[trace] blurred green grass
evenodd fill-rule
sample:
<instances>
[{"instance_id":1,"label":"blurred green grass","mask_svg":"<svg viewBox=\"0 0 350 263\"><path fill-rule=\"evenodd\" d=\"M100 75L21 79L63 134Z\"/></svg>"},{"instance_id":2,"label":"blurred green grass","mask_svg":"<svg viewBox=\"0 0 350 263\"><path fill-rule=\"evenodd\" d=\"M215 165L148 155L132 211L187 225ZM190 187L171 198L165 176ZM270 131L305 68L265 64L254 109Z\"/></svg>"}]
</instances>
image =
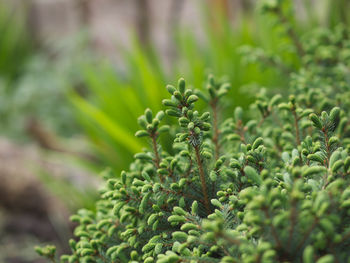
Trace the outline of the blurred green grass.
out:
<instances>
[{"instance_id":1,"label":"blurred green grass","mask_svg":"<svg viewBox=\"0 0 350 263\"><path fill-rule=\"evenodd\" d=\"M26 20L25 10L19 8L15 10L12 8L8 8L6 3L0 0L0 37L1 35L0 44L0 81L5 82L12 82L23 73L23 65L28 61L33 50L33 43L30 38L30 34L25 28Z\"/></svg>"}]
</instances>

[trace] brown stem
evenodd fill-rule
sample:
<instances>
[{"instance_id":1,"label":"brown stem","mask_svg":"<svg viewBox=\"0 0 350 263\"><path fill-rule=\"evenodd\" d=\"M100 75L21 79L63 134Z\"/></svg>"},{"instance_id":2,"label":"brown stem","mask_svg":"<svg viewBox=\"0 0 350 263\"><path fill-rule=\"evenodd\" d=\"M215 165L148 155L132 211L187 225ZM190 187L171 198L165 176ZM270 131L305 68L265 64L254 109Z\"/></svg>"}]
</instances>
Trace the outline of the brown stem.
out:
<instances>
[{"instance_id":1,"label":"brown stem","mask_svg":"<svg viewBox=\"0 0 350 263\"><path fill-rule=\"evenodd\" d=\"M300 137L299 127L298 120L299 120L297 115L295 109L292 109L292 113L294 117L294 122L296 133L296 140L297 146L300 145L301 142Z\"/></svg>"},{"instance_id":2,"label":"brown stem","mask_svg":"<svg viewBox=\"0 0 350 263\"><path fill-rule=\"evenodd\" d=\"M339 263L340 261L338 257L336 252L335 252L333 244L330 244L330 250L332 254L333 254L335 259L335 263Z\"/></svg>"},{"instance_id":3,"label":"brown stem","mask_svg":"<svg viewBox=\"0 0 350 263\"><path fill-rule=\"evenodd\" d=\"M330 151L329 138L328 137L327 130L323 128L322 130L324 134L325 138L325 142L326 146L328 159L327 161L327 165L328 165L328 161L330 157L331 154Z\"/></svg>"},{"instance_id":4,"label":"brown stem","mask_svg":"<svg viewBox=\"0 0 350 263\"><path fill-rule=\"evenodd\" d=\"M100 254L98 254L98 256L103 262L107 262L105 258Z\"/></svg>"},{"instance_id":5,"label":"brown stem","mask_svg":"<svg viewBox=\"0 0 350 263\"><path fill-rule=\"evenodd\" d=\"M240 140L244 143L246 144L244 133L244 128L242 124L242 122L240 119L237 123L236 133L238 133L239 137L240 135Z\"/></svg>"},{"instance_id":6,"label":"brown stem","mask_svg":"<svg viewBox=\"0 0 350 263\"><path fill-rule=\"evenodd\" d=\"M279 238L276 230L272 223L270 225L272 233L273 238L274 238L277 245L277 248L282 248L282 246L281 242ZM271 219L267 209L268 208L264 208L263 210L265 214L266 218Z\"/></svg>"},{"instance_id":7,"label":"brown stem","mask_svg":"<svg viewBox=\"0 0 350 263\"><path fill-rule=\"evenodd\" d=\"M158 134L154 133L149 137L151 137L153 149L155 156L154 162L157 169L159 169L160 165L160 157L158 151L156 139L157 135ZM159 176L160 180L163 184L163 177L160 173Z\"/></svg>"},{"instance_id":8,"label":"brown stem","mask_svg":"<svg viewBox=\"0 0 350 263\"><path fill-rule=\"evenodd\" d=\"M189 177L190 174L192 169L193 163L192 159L189 155L189 167L186 172L185 177Z\"/></svg>"},{"instance_id":9,"label":"brown stem","mask_svg":"<svg viewBox=\"0 0 350 263\"><path fill-rule=\"evenodd\" d=\"M260 128L268 116L270 115L270 111L268 110L267 112L263 114L262 118L259 122L257 126L258 127Z\"/></svg>"},{"instance_id":10,"label":"brown stem","mask_svg":"<svg viewBox=\"0 0 350 263\"><path fill-rule=\"evenodd\" d=\"M212 139L214 143L215 147L215 159L218 160L220 156L220 147L219 138L220 132L218 126L218 120L217 99L214 99L210 104L211 107L213 112L213 126L214 134Z\"/></svg>"},{"instance_id":11,"label":"brown stem","mask_svg":"<svg viewBox=\"0 0 350 263\"><path fill-rule=\"evenodd\" d=\"M290 246L290 244L292 240L293 235L296 222L296 207L295 200L292 201L291 218L290 216L291 222L291 226L289 231L288 246L289 248Z\"/></svg>"},{"instance_id":12,"label":"brown stem","mask_svg":"<svg viewBox=\"0 0 350 263\"><path fill-rule=\"evenodd\" d=\"M296 251L298 252L302 247L309 236L316 226L318 222L318 218L316 218L314 222L307 231L303 238L299 243L297 246Z\"/></svg>"},{"instance_id":13,"label":"brown stem","mask_svg":"<svg viewBox=\"0 0 350 263\"><path fill-rule=\"evenodd\" d=\"M233 239L233 238L227 235L225 235L221 236L233 245L237 246L241 245L241 241L237 239Z\"/></svg>"},{"instance_id":14,"label":"brown stem","mask_svg":"<svg viewBox=\"0 0 350 263\"><path fill-rule=\"evenodd\" d=\"M341 243L346 241L346 240L350 238L350 232L346 233L343 237L342 236Z\"/></svg>"},{"instance_id":15,"label":"brown stem","mask_svg":"<svg viewBox=\"0 0 350 263\"><path fill-rule=\"evenodd\" d=\"M203 193L204 198L204 202L206 210L209 215L210 211L210 208L208 194L204 171L200 156L200 151L199 146L195 146L194 149L195 149L196 159L198 165L200 177Z\"/></svg>"},{"instance_id":16,"label":"brown stem","mask_svg":"<svg viewBox=\"0 0 350 263\"><path fill-rule=\"evenodd\" d=\"M262 62L279 70L284 74L288 76L289 76L292 71L291 69L286 66L286 65L281 62L274 61L273 59L270 59L266 57L260 57L261 62Z\"/></svg>"}]
</instances>

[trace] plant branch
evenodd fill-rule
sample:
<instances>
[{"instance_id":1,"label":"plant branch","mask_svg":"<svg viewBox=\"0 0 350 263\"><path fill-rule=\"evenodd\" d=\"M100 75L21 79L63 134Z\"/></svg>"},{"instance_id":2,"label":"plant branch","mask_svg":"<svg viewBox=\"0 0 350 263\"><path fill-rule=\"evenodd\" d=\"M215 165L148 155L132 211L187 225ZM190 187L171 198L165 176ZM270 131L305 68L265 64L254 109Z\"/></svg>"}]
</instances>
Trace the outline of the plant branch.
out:
<instances>
[{"instance_id":1,"label":"plant branch","mask_svg":"<svg viewBox=\"0 0 350 263\"><path fill-rule=\"evenodd\" d=\"M213 126L214 134L212 140L215 146L215 159L218 160L220 156L220 147L219 138L220 132L218 126L218 113L217 104L218 100L216 99L215 99L211 101L210 105L212 109L213 113Z\"/></svg>"},{"instance_id":2,"label":"plant branch","mask_svg":"<svg viewBox=\"0 0 350 263\"><path fill-rule=\"evenodd\" d=\"M302 239L297 246L296 250L297 252L301 249L305 242L312 232L316 226L318 222L318 218L316 217L314 222L306 232L306 233Z\"/></svg>"},{"instance_id":3,"label":"plant branch","mask_svg":"<svg viewBox=\"0 0 350 263\"><path fill-rule=\"evenodd\" d=\"M277 246L277 248L282 248L282 246L281 242L279 238L276 230L272 223L271 222L270 227L271 227L272 235L276 242ZM271 219L271 218L268 212L267 208L264 208L263 210L266 217L266 218Z\"/></svg>"},{"instance_id":4,"label":"plant branch","mask_svg":"<svg viewBox=\"0 0 350 263\"><path fill-rule=\"evenodd\" d=\"M293 199L292 202L291 213L290 218L291 222L291 226L289 231L288 246L289 248L292 240L292 239L296 223L296 216L297 218L296 211L297 213L295 199Z\"/></svg>"},{"instance_id":5,"label":"plant branch","mask_svg":"<svg viewBox=\"0 0 350 263\"><path fill-rule=\"evenodd\" d=\"M155 156L154 162L157 169L159 169L160 165L160 158L159 154L156 140L157 136L157 134L156 133L152 133L150 136L152 141L152 145ZM162 175L160 173L159 175L160 180L163 184L164 179Z\"/></svg>"},{"instance_id":6,"label":"plant branch","mask_svg":"<svg viewBox=\"0 0 350 263\"><path fill-rule=\"evenodd\" d=\"M210 213L210 208L208 194L204 171L202 161L201 163L200 151L199 146L195 146L194 149L195 149L196 159L199 171L202 188L203 192L204 200L205 207L208 214Z\"/></svg>"},{"instance_id":7,"label":"plant branch","mask_svg":"<svg viewBox=\"0 0 350 263\"><path fill-rule=\"evenodd\" d=\"M299 122L298 116L297 116L295 108L293 106L292 113L294 118L294 122L296 133L296 142L297 146L301 144L300 134L298 120Z\"/></svg>"},{"instance_id":8,"label":"plant branch","mask_svg":"<svg viewBox=\"0 0 350 263\"><path fill-rule=\"evenodd\" d=\"M281 23L285 25L287 33L293 42L300 57L304 56L305 54L304 48L303 48L301 43L296 33L292 27L288 20L284 15L281 8L278 8L277 11L276 11Z\"/></svg>"}]
</instances>

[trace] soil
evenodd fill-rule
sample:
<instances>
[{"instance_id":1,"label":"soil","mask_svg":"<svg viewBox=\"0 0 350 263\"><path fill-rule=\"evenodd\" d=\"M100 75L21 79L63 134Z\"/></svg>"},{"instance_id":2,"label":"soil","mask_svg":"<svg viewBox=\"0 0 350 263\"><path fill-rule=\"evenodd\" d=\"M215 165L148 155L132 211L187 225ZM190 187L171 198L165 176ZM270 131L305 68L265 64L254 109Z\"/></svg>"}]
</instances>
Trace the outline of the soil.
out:
<instances>
[{"instance_id":1,"label":"soil","mask_svg":"<svg viewBox=\"0 0 350 263\"><path fill-rule=\"evenodd\" d=\"M7 140L0 138L0 262L19 263L29 263L44 262L46 261L37 256L34 250L34 245L55 244L59 253L69 252L67 245L68 239L72 237L72 231L73 227L68 219L71 212L68 206L50 192L37 175L38 169L43 169L51 176L59 178L65 177L69 178L80 187L88 187L87 186L96 188L97 182L96 178L89 176L87 172L71 168L63 163L48 157L48 153L33 145L29 146L19 145L13 143Z\"/></svg>"}]
</instances>

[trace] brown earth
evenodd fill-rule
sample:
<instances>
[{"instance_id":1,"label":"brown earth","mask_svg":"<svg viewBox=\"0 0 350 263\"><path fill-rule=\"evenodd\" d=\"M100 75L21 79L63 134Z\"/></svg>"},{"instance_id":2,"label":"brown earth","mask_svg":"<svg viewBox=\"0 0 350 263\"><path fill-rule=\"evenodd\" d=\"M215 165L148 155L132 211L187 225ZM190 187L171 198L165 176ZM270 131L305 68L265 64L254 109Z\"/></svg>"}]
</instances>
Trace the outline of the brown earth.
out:
<instances>
[{"instance_id":1,"label":"brown earth","mask_svg":"<svg viewBox=\"0 0 350 263\"><path fill-rule=\"evenodd\" d=\"M70 224L68 219L72 208L52 193L38 175L43 172L53 180L63 180L68 181L77 188L96 189L98 182L97 178L92 176L87 172L81 169L74 168L62 158L57 158L56 153L54 154L33 145L18 145L0 137L0 262L32 263L37 262L45 262L38 258L33 249L34 244L39 244L52 243L57 245L60 252L68 252L67 241L71 236L72 225Z\"/></svg>"}]
</instances>

